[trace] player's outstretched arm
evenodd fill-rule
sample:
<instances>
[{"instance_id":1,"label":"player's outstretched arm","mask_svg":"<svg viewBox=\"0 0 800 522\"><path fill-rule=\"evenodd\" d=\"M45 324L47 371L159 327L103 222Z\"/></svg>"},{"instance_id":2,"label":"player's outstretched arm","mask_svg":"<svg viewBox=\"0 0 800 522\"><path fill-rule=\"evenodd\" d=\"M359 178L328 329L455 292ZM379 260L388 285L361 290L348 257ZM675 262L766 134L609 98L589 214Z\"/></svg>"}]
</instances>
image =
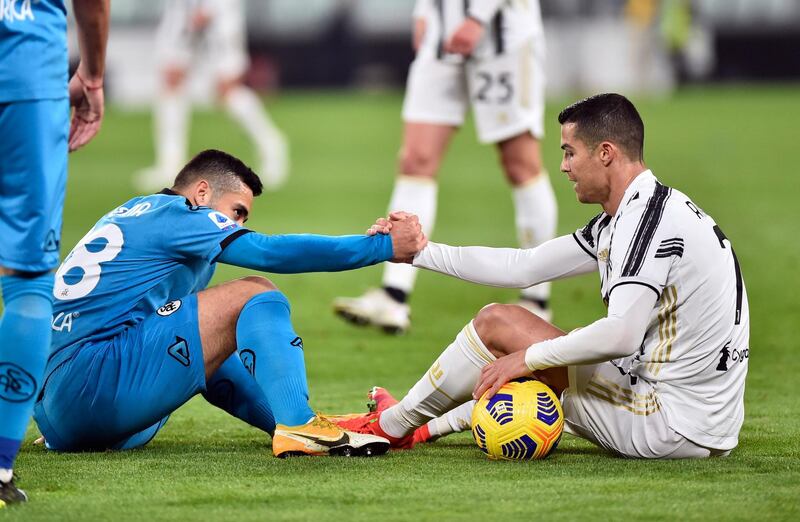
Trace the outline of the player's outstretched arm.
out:
<instances>
[{"instance_id":1,"label":"player's outstretched arm","mask_svg":"<svg viewBox=\"0 0 800 522\"><path fill-rule=\"evenodd\" d=\"M109 24L110 0L73 0L72 4L77 25L80 56L80 63L69 84L70 105L74 108L72 116L68 144L70 152L76 150L89 142L99 132L104 112L104 101L103 82L105 67L105 59Z\"/></svg>"},{"instance_id":2,"label":"player's outstretched arm","mask_svg":"<svg viewBox=\"0 0 800 522\"><path fill-rule=\"evenodd\" d=\"M527 249L498 248L475 246L457 247L431 242L414 258L413 265L475 283L506 288L526 288L540 283L592 272L597 270L597 262L586 254L571 236L563 236L546 242L535 248Z\"/></svg>"},{"instance_id":3,"label":"player's outstretched arm","mask_svg":"<svg viewBox=\"0 0 800 522\"><path fill-rule=\"evenodd\" d=\"M329 236L309 234L269 235L250 233L238 237L223 250L217 260L223 263L273 273L329 272L355 269L385 261L408 261L427 244L427 240L415 219L394 225L388 234L339 236Z\"/></svg>"}]
</instances>

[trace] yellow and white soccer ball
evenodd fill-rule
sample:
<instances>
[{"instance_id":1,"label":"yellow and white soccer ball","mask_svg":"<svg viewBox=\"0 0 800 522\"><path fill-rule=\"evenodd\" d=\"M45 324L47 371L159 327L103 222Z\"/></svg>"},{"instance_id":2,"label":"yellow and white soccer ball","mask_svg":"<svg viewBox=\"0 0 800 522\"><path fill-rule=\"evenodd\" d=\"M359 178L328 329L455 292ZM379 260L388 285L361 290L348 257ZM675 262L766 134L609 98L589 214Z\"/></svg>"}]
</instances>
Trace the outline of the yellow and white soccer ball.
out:
<instances>
[{"instance_id":1,"label":"yellow and white soccer ball","mask_svg":"<svg viewBox=\"0 0 800 522\"><path fill-rule=\"evenodd\" d=\"M528 460L544 458L557 446L562 433L564 420L561 405L554 392L540 381L529 379L518 379L505 384L492 398L487 399L485 394L476 404L472 416L472 433L479 447L490 459L517 460Z\"/></svg>"}]
</instances>

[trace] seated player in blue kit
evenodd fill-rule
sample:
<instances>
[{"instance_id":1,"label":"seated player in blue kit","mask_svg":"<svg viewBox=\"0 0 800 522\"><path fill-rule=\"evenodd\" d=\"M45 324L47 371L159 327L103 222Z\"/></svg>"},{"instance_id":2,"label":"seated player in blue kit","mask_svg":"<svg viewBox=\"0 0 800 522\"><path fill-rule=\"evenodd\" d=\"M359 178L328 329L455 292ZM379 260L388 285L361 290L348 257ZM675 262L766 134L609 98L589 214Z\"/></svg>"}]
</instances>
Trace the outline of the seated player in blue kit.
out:
<instances>
[{"instance_id":1,"label":"seated player in blue kit","mask_svg":"<svg viewBox=\"0 0 800 522\"><path fill-rule=\"evenodd\" d=\"M180 171L171 190L132 199L103 216L66 257L55 276L52 354L47 365L43 389L33 413L50 450L73 451L135 448L150 442L173 411L199 392L214 405L273 435L273 453L280 457L296 454L327 455L373 455L388 451L386 439L344 431L309 408L302 340L292 327L288 299L265 277L251 276L207 288L217 262L268 272L285 273L349 270L389 260L409 260L427 241L415 217L409 217L385 236L262 235L243 228L254 198L263 190L259 178L239 160L221 151L207 150L197 155Z\"/></svg>"}]
</instances>

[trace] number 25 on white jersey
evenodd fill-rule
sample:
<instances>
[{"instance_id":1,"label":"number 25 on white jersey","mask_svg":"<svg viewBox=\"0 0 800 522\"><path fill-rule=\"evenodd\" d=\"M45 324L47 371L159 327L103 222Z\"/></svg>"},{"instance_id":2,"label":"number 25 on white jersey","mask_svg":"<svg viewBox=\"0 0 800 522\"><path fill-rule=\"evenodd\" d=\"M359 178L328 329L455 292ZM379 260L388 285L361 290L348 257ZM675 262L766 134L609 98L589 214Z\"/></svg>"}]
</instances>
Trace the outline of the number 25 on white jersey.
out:
<instances>
[{"instance_id":1,"label":"number 25 on white jersey","mask_svg":"<svg viewBox=\"0 0 800 522\"><path fill-rule=\"evenodd\" d=\"M55 299L63 301L78 299L87 295L98 285L102 270L101 263L110 261L118 256L124 243L124 238L121 230L116 224L107 224L95 230L90 231L76 246L61 265L56 273L53 294Z\"/></svg>"}]
</instances>

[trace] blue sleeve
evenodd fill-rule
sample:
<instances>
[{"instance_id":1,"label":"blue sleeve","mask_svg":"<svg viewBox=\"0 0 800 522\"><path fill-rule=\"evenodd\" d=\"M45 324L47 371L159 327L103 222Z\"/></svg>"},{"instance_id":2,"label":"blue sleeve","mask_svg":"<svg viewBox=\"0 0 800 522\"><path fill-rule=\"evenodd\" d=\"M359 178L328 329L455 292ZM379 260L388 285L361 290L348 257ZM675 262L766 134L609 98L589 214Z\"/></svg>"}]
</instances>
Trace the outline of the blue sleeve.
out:
<instances>
[{"instance_id":1,"label":"blue sleeve","mask_svg":"<svg viewBox=\"0 0 800 522\"><path fill-rule=\"evenodd\" d=\"M374 236L359 235L341 236L327 236L307 234L279 235L267 235L256 233L250 233L236 237L224 247L217 260L223 263L266 272L278 273L330 272L354 269L389 260L393 255L391 236L379 234Z\"/></svg>"}]
</instances>

